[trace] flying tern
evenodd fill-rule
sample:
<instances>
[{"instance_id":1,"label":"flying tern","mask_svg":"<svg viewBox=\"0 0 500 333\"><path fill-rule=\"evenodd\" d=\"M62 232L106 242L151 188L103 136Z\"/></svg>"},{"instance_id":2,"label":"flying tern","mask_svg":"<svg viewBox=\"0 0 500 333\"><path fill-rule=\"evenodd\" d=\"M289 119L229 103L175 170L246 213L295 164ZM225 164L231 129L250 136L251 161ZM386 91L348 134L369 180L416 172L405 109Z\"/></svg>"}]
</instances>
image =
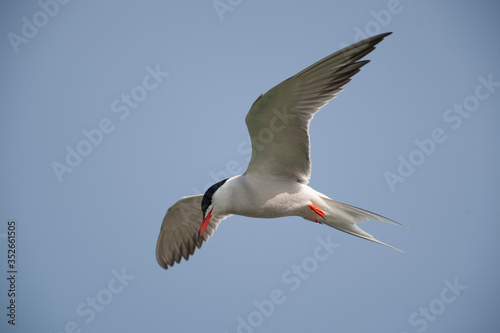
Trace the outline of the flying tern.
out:
<instances>
[{"instance_id":1,"label":"flying tern","mask_svg":"<svg viewBox=\"0 0 500 333\"><path fill-rule=\"evenodd\" d=\"M181 261L182 257L187 260L202 243L210 238L222 220L232 215L239 215L257 218L275 218L289 216L298 216L380 244L395 248L379 241L356 225L359 222L373 220L404 226L390 219L354 206L336 201L308 186L311 173L309 130L309 124L316 112L334 98L351 79L369 60L359 60L375 49L375 46L391 33L384 33L358 42L326 57L269 90L258 97L251 107L245 119L252 145L252 153L247 170L244 174L225 179L211 186L205 193L183 197L168 209L163 220L157 244L156 254L158 263L165 269Z\"/></svg>"}]
</instances>

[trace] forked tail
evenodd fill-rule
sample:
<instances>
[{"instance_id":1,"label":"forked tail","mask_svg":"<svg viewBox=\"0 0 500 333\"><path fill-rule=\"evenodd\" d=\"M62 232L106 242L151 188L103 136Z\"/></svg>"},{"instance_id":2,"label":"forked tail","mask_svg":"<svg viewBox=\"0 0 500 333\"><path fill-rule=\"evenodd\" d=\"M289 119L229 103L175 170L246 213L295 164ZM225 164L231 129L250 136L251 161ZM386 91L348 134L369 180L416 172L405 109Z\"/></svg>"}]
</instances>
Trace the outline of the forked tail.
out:
<instances>
[{"instance_id":1,"label":"forked tail","mask_svg":"<svg viewBox=\"0 0 500 333\"><path fill-rule=\"evenodd\" d=\"M386 222L408 228L403 225L392 220L382 216L357 207L333 200L327 197L322 197L323 201L328 207L328 208L324 217L320 219L322 223L355 236L381 244L389 247L401 252L403 251L380 241L375 238L370 234L366 232L357 226L356 223L361 222L374 220L375 221Z\"/></svg>"}]
</instances>

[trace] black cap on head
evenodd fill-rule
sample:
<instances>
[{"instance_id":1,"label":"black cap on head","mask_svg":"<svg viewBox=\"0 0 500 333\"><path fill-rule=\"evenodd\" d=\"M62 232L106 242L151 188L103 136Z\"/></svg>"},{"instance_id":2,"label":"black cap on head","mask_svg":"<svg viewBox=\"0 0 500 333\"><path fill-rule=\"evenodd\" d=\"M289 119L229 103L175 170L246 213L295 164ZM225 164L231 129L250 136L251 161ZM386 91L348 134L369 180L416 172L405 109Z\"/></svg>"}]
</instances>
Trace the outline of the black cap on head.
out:
<instances>
[{"instance_id":1,"label":"black cap on head","mask_svg":"<svg viewBox=\"0 0 500 333\"><path fill-rule=\"evenodd\" d=\"M211 186L205 193L202 199L201 206L203 214L204 218L206 214L206 211L211 204L212 202L212 197L216 190L224 184L228 179L228 178L225 179Z\"/></svg>"}]
</instances>

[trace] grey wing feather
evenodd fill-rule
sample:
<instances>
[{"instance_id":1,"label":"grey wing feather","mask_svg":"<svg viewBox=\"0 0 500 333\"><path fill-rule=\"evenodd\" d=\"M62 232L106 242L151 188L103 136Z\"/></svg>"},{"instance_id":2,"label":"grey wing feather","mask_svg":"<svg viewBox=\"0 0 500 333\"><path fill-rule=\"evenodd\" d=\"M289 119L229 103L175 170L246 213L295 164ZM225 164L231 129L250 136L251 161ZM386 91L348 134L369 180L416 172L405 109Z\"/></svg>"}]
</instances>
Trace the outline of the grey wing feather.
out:
<instances>
[{"instance_id":1,"label":"grey wing feather","mask_svg":"<svg viewBox=\"0 0 500 333\"><path fill-rule=\"evenodd\" d=\"M203 240L198 243L198 233L203 218L201 208L201 202L203 194L188 196L182 198L169 208L163 220L160 233L157 242L156 255L159 265L166 269L170 266L173 266L175 262L179 264L182 258L188 260L189 256L194 254L196 247L201 248L203 242L208 240L212 235L215 230L216 230L221 219L216 217L212 218L203 236Z\"/></svg>"},{"instance_id":2,"label":"grey wing feather","mask_svg":"<svg viewBox=\"0 0 500 333\"><path fill-rule=\"evenodd\" d=\"M374 46L391 33L387 33L371 37L343 49L319 61L274 87L257 99L252 106L245 119L252 142L252 156L246 174L255 174L286 178L305 183L309 182L311 166L310 159L309 124L315 113L337 95L342 89L341 87L350 81L352 76L359 72L361 67L369 61L357 61L374 50Z\"/></svg>"}]
</instances>

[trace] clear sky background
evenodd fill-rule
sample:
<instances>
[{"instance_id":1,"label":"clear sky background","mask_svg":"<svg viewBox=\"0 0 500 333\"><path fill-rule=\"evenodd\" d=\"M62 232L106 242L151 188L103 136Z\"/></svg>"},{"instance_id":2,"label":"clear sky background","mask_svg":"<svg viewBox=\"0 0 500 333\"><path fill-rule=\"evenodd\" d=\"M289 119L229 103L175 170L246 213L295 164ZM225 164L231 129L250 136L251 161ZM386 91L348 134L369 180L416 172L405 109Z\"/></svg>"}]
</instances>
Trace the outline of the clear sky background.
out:
<instances>
[{"instance_id":1,"label":"clear sky background","mask_svg":"<svg viewBox=\"0 0 500 333\"><path fill-rule=\"evenodd\" d=\"M497 1L228 1L146 1L71 1L64 4L45 1L3 1L0 7L1 62L0 117L1 174L0 227L0 332L497 332L500 325L500 245L500 176L500 64L500 7ZM264 220L235 216L223 221L211 240L189 260L166 271L157 264L154 252L164 212L182 196L203 192L219 179L244 172L250 155L244 118L254 100L262 93L320 59L364 37L387 31L393 31L367 58L371 60L337 98L319 112L311 123L312 161L311 187L333 198L392 218L410 229L374 222L361 225L378 239L404 250L405 254L296 217ZM9 220L16 221L16 326L8 325L7 233ZM86 156L67 156L79 151Z\"/></svg>"}]
</instances>

